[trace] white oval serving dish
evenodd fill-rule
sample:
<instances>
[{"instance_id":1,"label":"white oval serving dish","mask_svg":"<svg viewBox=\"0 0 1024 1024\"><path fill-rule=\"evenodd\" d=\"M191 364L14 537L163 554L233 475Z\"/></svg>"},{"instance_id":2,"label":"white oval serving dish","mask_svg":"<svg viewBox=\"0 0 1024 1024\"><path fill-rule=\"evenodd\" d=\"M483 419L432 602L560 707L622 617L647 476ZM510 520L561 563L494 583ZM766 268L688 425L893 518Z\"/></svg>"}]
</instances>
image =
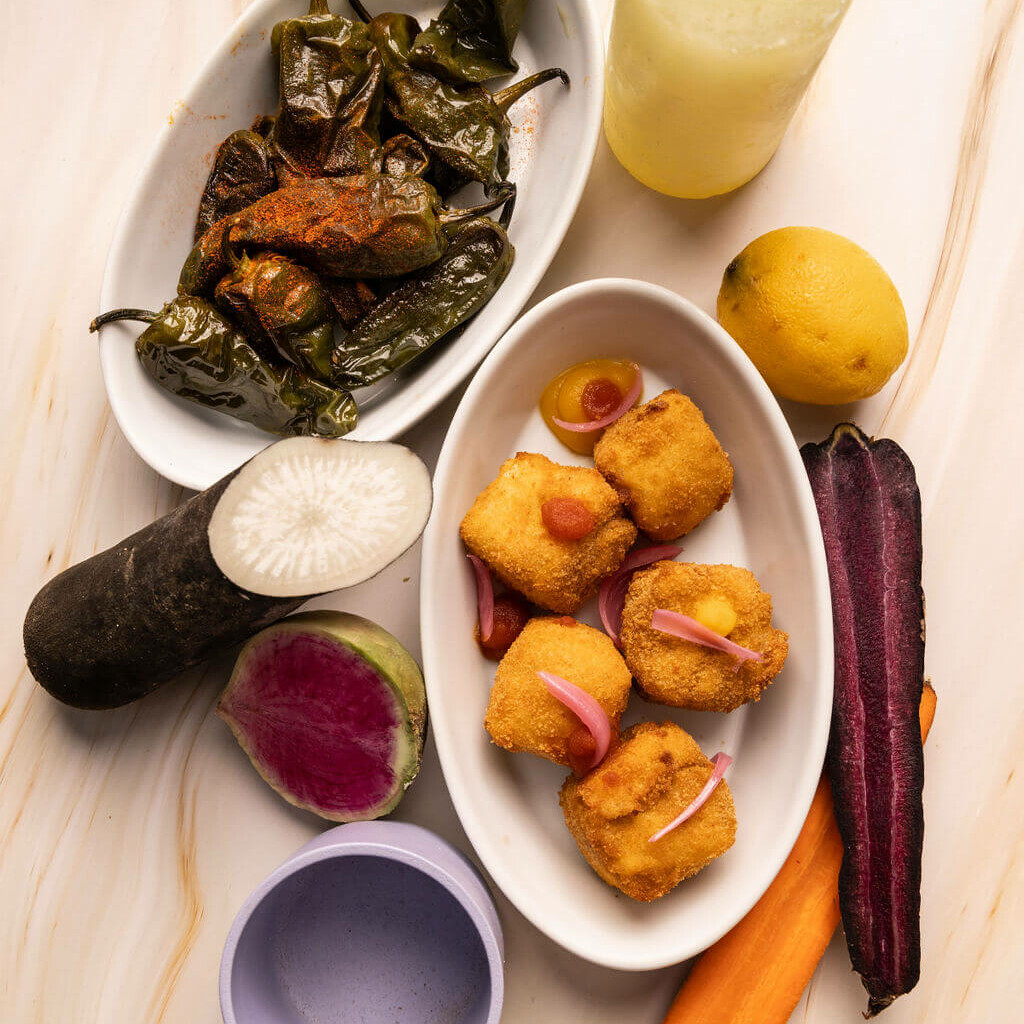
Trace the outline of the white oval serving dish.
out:
<instances>
[{"instance_id":1,"label":"white oval serving dish","mask_svg":"<svg viewBox=\"0 0 1024 1024\"><path fill-rule=\"evenodd\" d=\"M778 871L805 819L821 769L829 727L833 669L832 625L826 561L814 503L795 441L772 394L738 345L711 318L672 292L640 281L595 280L564 289L529 311L499 342L473 380L454 417L435 474L435 506L424 537L421 582L422 648L432 726L448 788L468 836L490 875L522 913L560 945L589 960L618 969L645 970L681 962L716 941L752 907ZM504 460L517 451L541 452L562 463L593 464L561 446L544 426L536 406L542 387L556 372L577 361L602 356L631 358L645 369L645 400L672 386L693 397L733 460L736 486L730 503L681 541L684 561L732 563L750 568L773 597L775 623L790 633L790 654L782 673L760 701L728 715L686 712L646 703L633 694L624 722L673 719L690 731L708 754L724 749L737 759L727 775L738 811L736 844L709 867L654 904L638 904L602 882L579 854L556 801L565 770L527 754L509 754L491 744L482 721L495 666L481 656L474 641L475 585L457 529L464 513ZM579 617L599 627L594 600Z\"/></svg>"},{"instance_id":2,"label":"white oval serving dish","mask_svg":"<svg viewBox=\"0 0 1024 1024\"><path fill-rule=\"evenodd\" d=\"M561 243L586 182L600 130L603 87L603 44L590 0L563 0L558 4L531 4L515 49L521 75L555 64L570 72L571 89L551 82L512 107L512 176L520 189L510 233L518 258L499 292L459 337L439 346L397 381L389 381L360 397L361 419L351 437L367 440L392 440L429 412L470 373L512 322L533 291ZM305 0L256 0L222 41L154 145L122 213L109 254L100 299L100 311L125 306L158 309L174 295L180 268L190 249L200 194L216 147L233 129L248 127L257 113L272 112L278 105L268 36L273 23L306 10ZM99 344L102 370L111 407L124 435L142 459L164 476L191 489L205 488L265 447L274 437L249 425L175 397L152 382L137 361L132 344L141 326L118 322L104 328ZM441 4L404 0L396 6L425 22ZM334 0L332 7L344 14L344 0ZM369 5L374 13L390 8L376 2Z\"/></svg>"}]
</instances>

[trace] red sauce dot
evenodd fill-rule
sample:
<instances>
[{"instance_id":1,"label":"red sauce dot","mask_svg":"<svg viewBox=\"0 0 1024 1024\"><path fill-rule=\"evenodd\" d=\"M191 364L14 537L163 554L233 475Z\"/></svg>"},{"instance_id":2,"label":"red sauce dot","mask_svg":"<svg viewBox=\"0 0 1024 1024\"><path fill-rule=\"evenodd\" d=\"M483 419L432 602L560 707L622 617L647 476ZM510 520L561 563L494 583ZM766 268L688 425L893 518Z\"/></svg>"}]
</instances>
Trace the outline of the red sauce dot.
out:
<instances>
[{"instance_id":1,"label":"red sauce dot","mask_svg":"<svg viewBox=\"0 0 1024 1024\"><path fill-rule=\"evenodd\" d=\"M551 536L560 540L573 541L581 539L593 530L596 523L595 515L578 499L558 497L544 502L541 508L542 521Z\"/></svg>"},{"instance_id":2,"label":"red sauce dot","mask_svg":"<svg viewBox=\"0 0 1024 1024\"><path fill-rule=\"evenodd\" d=\"M616 384L607 378L596 378L587 382L581 393L580 404L588 420L598 420L612 413L622 401L623 395Z\"/></svg>"},{"instance_id":3,"label":"red sauce dot","mask_svg":"<svg viewBox=\"0 0 1024 1024\"><path fill-rule=\"evenodd\" d=\"M530 608L524 598L515 593L506 593L495 598L492 631L487 638L478 637L478 643L486 657L499 661L521 632L530 617Z\"/></svg>"},{"instance_id":4,"label":"red sauce dot","mask_svg":"<svg viewBox=\"0 0 1024 1024\"><path fill-rule=\"evenodd\" d=\"M574 773L580 778L589 771L596 749L596 743L591 733L584 726L577 726L570 734L567 741L567 758Z\"/></svg>"},{"instance_id":5,"label":"red sauce dot","mask_svg":"<svg viewBox=\"0 0 1024 1024\"><path fill-rule=\"evenodd\" d=\"M572 616L560 616L558 617L553 617L553 621L559 624L569 626L575 626L579 623Z\"/></svg>"}]
</instances>

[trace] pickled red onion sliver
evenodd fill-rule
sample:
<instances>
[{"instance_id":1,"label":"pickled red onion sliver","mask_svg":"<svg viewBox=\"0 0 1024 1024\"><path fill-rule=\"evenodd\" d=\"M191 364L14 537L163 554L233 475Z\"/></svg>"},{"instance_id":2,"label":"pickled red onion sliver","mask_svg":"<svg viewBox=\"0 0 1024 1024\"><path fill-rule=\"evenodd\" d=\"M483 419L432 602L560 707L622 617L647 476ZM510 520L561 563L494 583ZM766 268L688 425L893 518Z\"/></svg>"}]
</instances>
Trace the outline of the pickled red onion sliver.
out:
<instances>
[{"instance_id":1,"label":"pickled red onion sliver","mask_svg":"<svg viewBox=\"0 0 1024 1024\"><path fill-rule=\"evenodd\" d=\"M597 766L603 759L609 748L611 740L611 727L607 714L595 698L584 690L561 677L545 671L541 671L537 673L550 693L575 715L592 736L595 742L595 751L588 770Z\"/></svg>"},{"instance_id":2,"label":"pickled red onion sliver","mask_svg":"<svg viewBox=\"0 0 1024 1024\"><path fill-rule=\"evenodd\" d=\"M657 609L653 612L651 624L654 629L728 654L738 659L736 669L740 663L749 660L760 661L764 659L762 654L735 643L715 632L695 619L680 613L664 609Z\"/></svg>"},{"instance_id":3,"label":"pickled red onion sliver","mask_svg":"<svg viewBox=\"0 0 1024 1024\"><path fill-rule=\"evenodd\" d=\"M727 768L731 765L734 759L725 753L719 752L712 756L711 761L714 767L711 777L694 800L671 822L649 838L648 842L652 843L657 841L693 816L709 799L723 777Z\"/></svg>"},{"instance_id":4,"label":"pickled red onion sliver","mask_svg":"<svg viewBox=\"0 0 1024 1024\"><path fill-rule=\"evenodd\" d=\"M632 363L635 373L633 381L617 407L611 412L599 419L580 423L574 423L553 417L552 422L560 428L571 432L588 433L607 427L629 411L641 395L643 388L642 371L638 364Z\"/></svg>"},{"instance_id":5,"label":"pickled red onion sliver","mask_svg":"<svg viewBox=\"0 0 1024 1024\"><path fill-rule=\"evenodd\" d=\"M494 594L493 583L488 569L481 559L473 554L468 554L467 557L472 563L476 579L479 624L481 641L486 642L492 634L494 626Z\"/></svg>"},{"instance_id":6,"label":"pickled red onion sliver","mask_svg":"<svg viewBox=\"0 0 1024 1024\"><path fill-rule=\"evenodd\" d=\"M631 552L626 558L618 570L606 577L601 586L598 599L599 613L606 632L618 646L622 612L631 574L638 569L662 560L671 560L681 553L682 548L672 545L652 546Z\"/></svg>"},{"instance_id":7,"label":"pickled red onion sliver","mask_svg":"<svg viewBox=\"0 0 1024 1024\"><path fill-rule=\"evenodd\" d=\"M619 631L630 574L623 573L610 575L601 585L598 602L600 618L606 632L616 645L619 646Z\"/></svg>"}]
</instances>

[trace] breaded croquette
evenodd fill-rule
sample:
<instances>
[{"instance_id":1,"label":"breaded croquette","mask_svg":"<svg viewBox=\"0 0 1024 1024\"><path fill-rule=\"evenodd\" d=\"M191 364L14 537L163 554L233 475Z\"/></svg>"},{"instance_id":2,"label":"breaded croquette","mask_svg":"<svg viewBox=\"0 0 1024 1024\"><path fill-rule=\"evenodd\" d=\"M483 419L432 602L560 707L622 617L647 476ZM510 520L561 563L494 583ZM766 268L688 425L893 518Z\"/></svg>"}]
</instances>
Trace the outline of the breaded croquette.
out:
<instances>
[{"instance_id":1,"label":"breaded croquette","mask_svg":"<svg viewBox=\"0 0 1024 1024\"><path fill-rule=\"evenodd\" d=\"M595 469L559 465L540 454L520 453L503 464L497 478L480 493L462 521L461 536L467 548L484 561L506 586L520 593L539 606L560 613L574 613L604 577L619 567L637 535L636 527L625 517L618 495ZM552 510L558 513L561 507L581 506L592 516L593 526L580 537L577 523L590 517L579 516L570 540L552 534ZM556 499L573 499L548 505L547 525L542 508Z\"/></svg>"},{"instance_id":2,"label":"breaded croquette","mask_svg":"<svg viewBox=\"0 0 1024 1024\"><path fill-rule=\"evenodd\" d=\"M788 652L788 634L772 627L772 596L762 590L752 572L730 565L710 565L661 561L634 575L625 598L620 637L624 656L641 692L652 702L690 709L729 712L745 703L757 700L782 668ZM763 659L738 661L733 655L653 629L651 622L655 609L668 609L694 618L735 643L761 654Z\"/></svg>"},{"instance_id":3,"label":"breaded croquette","mask_svg":"<svg viewBox=\"0 0 1024 1024\"><path fill-rule=\"evenodd\" d=\"M595 466L620 494L637 526L654 541L669 541L686 534L730 499L733 480L733 466L695 404L674 388L628 412L606 429L594 450Z\"/></svg>"},{"instance_id":4,"label":"breaded croquette","mask_svg":"<svg viewBox=\"0 0 1024 1024\"><path fill-rule=\"evenodd\" d=\"M733 801L727 782L720 782L706 803L691 818L654 843L648 840L676 817L697 797L713 773L713 766L690 735L672 722L659 724L645 722L624 730L620 741L597 767L580 780L571 775L562 786L560 800L566 823L584 857L601 878L635 900L647 902L663 896L684 879L695 874L733 845L737 822Z\"/></svg>"},{"instance_id":5,"label":"breaded croquette","mask_svg":"<svg viewBox=\"0 0 1024 1024\"><path fill-rule=\"evenodd\" d=\"M567 747L570 735L581 726L575 715L549 693L537 672L550 672L576 685L593 696L607 713L614 735L627 702L631 686L631 676L621 656L607 635L572 619L548 616L531 619L500 662L492 688L485 718L485 726L496 744L508 750L528 752L566 766L572 764Z\"/></svg>"}]
</instances>

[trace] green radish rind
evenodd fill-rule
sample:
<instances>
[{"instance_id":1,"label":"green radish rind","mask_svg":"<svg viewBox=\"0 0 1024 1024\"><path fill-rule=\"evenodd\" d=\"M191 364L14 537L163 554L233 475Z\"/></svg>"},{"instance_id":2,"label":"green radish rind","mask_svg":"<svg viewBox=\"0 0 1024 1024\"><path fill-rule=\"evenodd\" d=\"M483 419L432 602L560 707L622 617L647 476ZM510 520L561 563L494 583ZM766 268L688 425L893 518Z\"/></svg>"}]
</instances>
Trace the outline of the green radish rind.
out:
<instances>
[{"instance_id":1,"label":"green radish rind","mask_svg":"<svg viewBox=\"0 0 1024 1024\"><path fill-rule=\"evenodd\" d=\"M395 637L377 624L354 614L332 611L309 611L292 616L255 635L241 651L234 670L217 706L217 713L228 725L258 773L280 796L293 805L332 821L345 822L376 819L393 811L420 770L427 717L427 703L422 673L416 661ZM343 814L326 810L290 792L273 765L267 764L255 749L246 730L232 712L232 704L248 684L251 656L270 638L288 633L318 636L345 647L373 670L379 681L391 690L401 721L391 765L395 778L389 799L366 806L364 811Z\"/></svg>"}]
</instances>

